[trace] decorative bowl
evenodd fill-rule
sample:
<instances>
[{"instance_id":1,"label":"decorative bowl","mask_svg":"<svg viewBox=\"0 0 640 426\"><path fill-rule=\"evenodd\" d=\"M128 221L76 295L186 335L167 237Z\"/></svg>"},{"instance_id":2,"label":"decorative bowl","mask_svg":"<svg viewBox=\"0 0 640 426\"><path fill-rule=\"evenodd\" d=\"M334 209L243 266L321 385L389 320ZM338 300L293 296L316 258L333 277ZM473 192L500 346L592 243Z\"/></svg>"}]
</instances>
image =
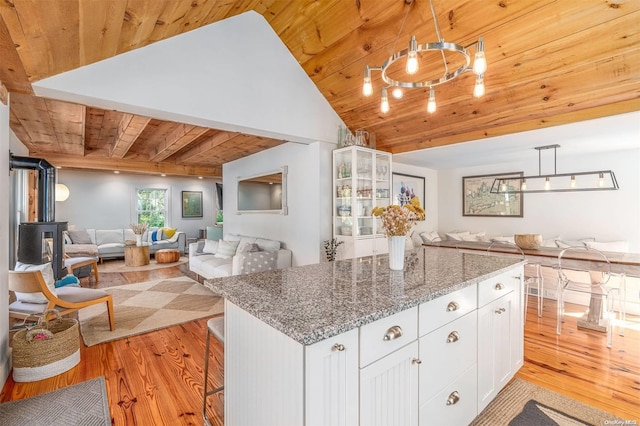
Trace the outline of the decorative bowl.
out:
<instances>
[{"instance_id":1,"label":"decorative bowl","mask_svg":"<svg viewBox=\"0 0 640 426\"><path fill-rule=\"evenodd\" d=\"M515 234L514 237L515 244L522 249L537 249L541 247L542 241L542 236L539 234Z\"/></svg>"}]
</instances>

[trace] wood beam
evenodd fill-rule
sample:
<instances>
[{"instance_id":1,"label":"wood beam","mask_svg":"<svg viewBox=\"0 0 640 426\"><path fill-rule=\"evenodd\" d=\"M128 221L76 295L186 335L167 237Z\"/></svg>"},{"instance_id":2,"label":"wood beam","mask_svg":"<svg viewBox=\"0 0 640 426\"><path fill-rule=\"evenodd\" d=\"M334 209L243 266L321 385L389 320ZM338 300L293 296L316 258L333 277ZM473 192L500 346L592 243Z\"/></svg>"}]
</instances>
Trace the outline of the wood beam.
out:
<instances>
[{"instance_id":1,"label":"wood beam","mask_svg":"<svg viewBox=\"0 0 640 426\"><path fill-rule=\"evenodd\" d=\"M234 132L221 131L202 141L197 143L186 152L183 153L176 157L176 163L181 164L194 160L238 135L238 133Z\"/></svg>"},{"instance_id":2,"label":"wood beam","mask_svg":"<svg viewBox=\"0 0 640 426\"><path fill-rule=\"evenodd\" d=\"M201 136L209 130L208 128L200 127L192 125L183 124L179 124L163 141L155 146L149 158L150 161L163 161Z\"/></svg>"},{"instance_id":3,"label":"wood beam","mask_svg":"<svg viewBox=\"0 0 640 426\"><path fill-rule=\"evenodd\" d=\"M109 150L109 156L122 159L124 157L140 135L144 130L151 119L147 117L132 115L134 114L124 114L118 125L118 132L117 136Z\"/></svg>"},{"instance_id":4,"label":"wood beam","mask_svg":"<svg viewBox=\"0 0 640 426\"><path fill-rule=\"evenodd\" d=\"M0 58L3 58L0 62L0 79L6 87L9 92L14 92L33 95L33 90L24 66L16 49L16 43L13 41L3 18L0 15Z\"/></svg>"},{"instance_id":5,"label":"wood beam","mask_svg":"<svg viewBox=\"0 0 640 426\"><path fill-rule=\"evenodd\" d=\"M6 87L2 82L0 79L0 103L1 101L4 105L8 105L9 100L8 95L8 91Z\"/></svg>"},{"instance_id":6,"label":"wood beam","mask_svg":"<svg viewBox=\"0 0 640 426\"><path fill-rule=\"evenodd\" d=\"M118 170L123 172L147 174L161 174L187 176L222 177L222 166L180 165L174 163L162 162L155 163L143 160L139 160L121 159L116 162L112 159L107 157L89 156L81 156L54 154L45 152L30 152L30 155L41 157L45 159L55 166L62 167L66 169L87 170L114 171Z\"/></svg>"}]
</instances>

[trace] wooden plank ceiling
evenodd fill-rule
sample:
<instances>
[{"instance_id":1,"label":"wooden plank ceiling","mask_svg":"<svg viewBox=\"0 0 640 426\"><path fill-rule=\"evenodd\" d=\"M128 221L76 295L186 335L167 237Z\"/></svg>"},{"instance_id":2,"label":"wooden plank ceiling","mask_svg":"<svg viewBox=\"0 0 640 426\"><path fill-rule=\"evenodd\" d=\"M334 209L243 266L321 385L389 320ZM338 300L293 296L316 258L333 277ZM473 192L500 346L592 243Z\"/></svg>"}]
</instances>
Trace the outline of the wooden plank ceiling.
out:
<instances>
[{"instance_id":1,"label":"wooden plank ceiling","mask_svg":"<svg viewBox=\"0 0 640 426\"><path fill-rule=\"evenodd\" d=\"M402 100L391 99L391 111L383 115L379 110L379 96L364 98L361 93L363 66L380 64L393 52L405 48L411 34L415 34L419 42L437 41L427 0L340 0L152 0L13 0L0 3L0 80L11 93L10 126L33 154L62 167L191 175L221 176L221 164L277 145L283 141L171 122L35 97L30 83L131 50L253 9L262 14L350 129L364 128L376 134L377 148L396 153L478 139L632 111L640 110L640 0L433 0L444 39L467 45L483 36L489 68L485 76L486 96L480 99L472 98L473 77L470 73L437 88L438 111L431 115L426 112L427 91L420 89L407 90ZM381 89L380 74L373 72L374 94Z\"/></svg>"}]
</instances>

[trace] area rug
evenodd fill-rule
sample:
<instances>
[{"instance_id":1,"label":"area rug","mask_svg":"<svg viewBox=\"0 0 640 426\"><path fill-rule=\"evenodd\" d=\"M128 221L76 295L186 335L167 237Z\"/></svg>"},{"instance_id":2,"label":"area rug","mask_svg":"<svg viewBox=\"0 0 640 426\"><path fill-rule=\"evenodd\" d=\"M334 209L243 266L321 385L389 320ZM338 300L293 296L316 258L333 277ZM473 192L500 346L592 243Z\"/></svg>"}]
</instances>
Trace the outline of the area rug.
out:
<instances>
[{"instance_id":1,"label":"area rug","mask_svg":"<svg viewBox=\"0 0 640 426\"><path fill-rule=\"evenodd\" d=\"M621 424L615 422L623 420L613 415L570 398L519 379L515 379L512 383L506 386L472 423L471 426L494 426L498 425L521 426L555 426L592 425Z\"/></svg>"},{"instance_id":2,"label":"area rug","mask_svg":"<svg viewBox=\"0 0 640 426\"><path fill-rule=\"evenodd\" d=\"M83 425L92 426L111 425L111 420L104 376L33 397L21 400L8 402L0 404L0 424L15 426L62 426Z\"/></svg>"},{"instance_id":3,"label":"area rug","mask_svg":"<svg viewBox=\"0 0 640 426\"><path fill-rule=\"evenodd\" d=\"M188 256L181 256L177 262L165 263L157 263L155 259L151 259L149 265L137 266L126 266L124 260L120 259L110 260L105 260L101 263L98 263L98 269L99 273L126 272L132 272L149 271L162 268L177 266L188 262Z\"/></svg>"},{"instance_id":4,"label":"area rug","mask_svg":"<svg viewBox=\"0 0 640 426\"><path fill-rule=\"evenodd\" d=\"M104 342L110 341L159 329L222 313L224 306L224 300L199 283L187 277L177 277L119 286L110 287L102 289L113 296L115 319L115 330L110 332L106 310L106 304L94 305L80 310L78 314L81 334L87 346L91 346Z\"/></svg>"}]
</instances>

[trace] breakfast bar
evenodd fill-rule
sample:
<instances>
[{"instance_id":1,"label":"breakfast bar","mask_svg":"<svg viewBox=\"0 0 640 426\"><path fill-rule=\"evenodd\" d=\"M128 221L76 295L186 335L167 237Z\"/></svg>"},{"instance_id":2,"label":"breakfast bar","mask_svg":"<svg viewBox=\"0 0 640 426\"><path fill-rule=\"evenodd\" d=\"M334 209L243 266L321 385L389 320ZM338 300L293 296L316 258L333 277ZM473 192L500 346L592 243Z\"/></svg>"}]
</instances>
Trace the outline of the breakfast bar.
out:
<instances>
[{"instance_id":1,"label":"breakfast bar","mask_svg":"<svg viewBox=\"0 0 640 426\"><path fill-rule=\"evenodd\" d=\"M204 285L225 298L225 423L234 425L269 424L307 425L336 424L467 424L488 404L523 364L523 261L514 258L454 252L436 248L422 247L406 254L404 271L390 271L386 255L370 256L245 275L206 280Z\"/></svg>"}]
</instances>

